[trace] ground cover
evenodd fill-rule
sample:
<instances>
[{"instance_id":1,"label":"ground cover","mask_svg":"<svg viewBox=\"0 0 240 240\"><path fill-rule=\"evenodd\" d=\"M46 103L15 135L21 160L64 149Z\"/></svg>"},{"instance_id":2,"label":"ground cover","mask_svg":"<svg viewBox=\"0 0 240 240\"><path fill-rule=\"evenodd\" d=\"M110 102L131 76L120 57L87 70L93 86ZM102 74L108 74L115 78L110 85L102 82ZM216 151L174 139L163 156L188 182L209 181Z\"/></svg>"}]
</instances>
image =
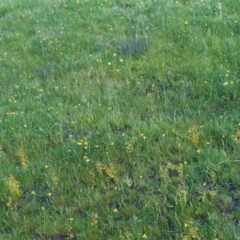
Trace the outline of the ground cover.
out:
<instances>
[{"instance_id":1,"label":"ground cover","mask_svg":"<svg viewBox=\"0 0 240 240\"><path fill-rule=\"evenodd\" d=\"M240 163L240 115L239 108L240 72L239 68L240 26L240 11L237 0L220 1L208 0L197 1L137 0L128 2L120 0L71 0L67 1L47 0L2 0L0 4L0 189L0 239L178 239L239 239L240 185L239 169Z\"/></svg>"}]
</instances>

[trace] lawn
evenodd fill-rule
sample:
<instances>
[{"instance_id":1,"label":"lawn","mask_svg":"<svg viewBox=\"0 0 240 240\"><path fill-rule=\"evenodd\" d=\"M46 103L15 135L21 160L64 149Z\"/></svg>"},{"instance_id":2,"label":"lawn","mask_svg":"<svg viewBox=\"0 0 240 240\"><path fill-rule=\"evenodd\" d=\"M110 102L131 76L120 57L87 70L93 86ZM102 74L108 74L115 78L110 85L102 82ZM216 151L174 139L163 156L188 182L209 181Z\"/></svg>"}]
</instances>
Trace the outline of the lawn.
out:
<instances>
[{"instance_id":1,"label":"lawn","mask_svg":"<svg viewBox=\"0 0 240 240\"><path fill-rule=\"evenodd\" d=\"M191 0L187 1L157 0L37 0L1 0L0 7L0 217L0 239L7 240L49 240L63 240L67 239L84 240L125 239L178 240L211 240L240 239L240 24L240 10L238 0Z\"/></svg>"}]
</instances>

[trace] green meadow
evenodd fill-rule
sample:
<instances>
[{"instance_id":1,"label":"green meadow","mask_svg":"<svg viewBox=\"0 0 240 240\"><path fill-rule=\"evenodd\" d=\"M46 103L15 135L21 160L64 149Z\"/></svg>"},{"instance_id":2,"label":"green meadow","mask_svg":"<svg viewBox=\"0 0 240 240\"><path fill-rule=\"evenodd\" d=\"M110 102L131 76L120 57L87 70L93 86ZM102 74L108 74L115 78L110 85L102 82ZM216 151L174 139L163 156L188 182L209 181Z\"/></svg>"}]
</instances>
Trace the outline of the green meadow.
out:
<instances>
[{"instance_id":1,"label":"green meadow","mask_svg":"<svg viewBox=\"0 0 240 240\"><path fill-rule=\"evenodd\" d=\"M234 240L240 239L240 59L240 9L238 0L177 0L23 0L1 0L0 7L0 217L0 240L67 240L138 240L142 239L161 240Z\"/></svg>"}]
</instances>

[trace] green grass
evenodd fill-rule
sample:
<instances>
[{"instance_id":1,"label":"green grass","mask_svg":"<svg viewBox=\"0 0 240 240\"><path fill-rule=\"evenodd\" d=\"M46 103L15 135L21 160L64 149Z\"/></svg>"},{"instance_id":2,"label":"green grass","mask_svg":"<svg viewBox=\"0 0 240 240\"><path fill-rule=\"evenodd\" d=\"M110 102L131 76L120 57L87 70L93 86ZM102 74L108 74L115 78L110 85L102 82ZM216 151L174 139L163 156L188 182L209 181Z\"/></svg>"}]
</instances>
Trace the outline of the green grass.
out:
<instances>
[{"instance_id":1,"label":"green grass","mask_svg":"<svg viewBox=\"0 0 240 240\"><path fill-rule=\"evenodd\" d=\"M240 193L240 154L240 69L239 51L240 43L240 8L237 0L220 1L208 0L199 1L139 0L124 1L120 0L78 0L61 1L53 0L2 0L0 6L0 189L0 239L135 239L205 239L209 240L240 239Z\"/></svg>"}]
</instances>

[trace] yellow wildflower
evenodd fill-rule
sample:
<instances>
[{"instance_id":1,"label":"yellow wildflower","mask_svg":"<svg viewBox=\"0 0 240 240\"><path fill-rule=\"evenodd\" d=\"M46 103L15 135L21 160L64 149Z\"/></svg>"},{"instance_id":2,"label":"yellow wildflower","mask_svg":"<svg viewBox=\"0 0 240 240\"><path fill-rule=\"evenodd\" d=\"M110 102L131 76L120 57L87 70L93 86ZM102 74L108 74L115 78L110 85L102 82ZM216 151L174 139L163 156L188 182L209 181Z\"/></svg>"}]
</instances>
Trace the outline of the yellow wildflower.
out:
<instances>
[{"instance_id":1,"label":"yellow wildflower","mask_svg":"<svg viewBox=\"0 0 240 240\"><path fill-rule=\"evenodd\" d=\"M12 176L8 178L6 182L7 185L10 193L13 198L19 198L21 195L22 194L20 189L19 186L19 182Z\"/></svg>"}]
</instances>

